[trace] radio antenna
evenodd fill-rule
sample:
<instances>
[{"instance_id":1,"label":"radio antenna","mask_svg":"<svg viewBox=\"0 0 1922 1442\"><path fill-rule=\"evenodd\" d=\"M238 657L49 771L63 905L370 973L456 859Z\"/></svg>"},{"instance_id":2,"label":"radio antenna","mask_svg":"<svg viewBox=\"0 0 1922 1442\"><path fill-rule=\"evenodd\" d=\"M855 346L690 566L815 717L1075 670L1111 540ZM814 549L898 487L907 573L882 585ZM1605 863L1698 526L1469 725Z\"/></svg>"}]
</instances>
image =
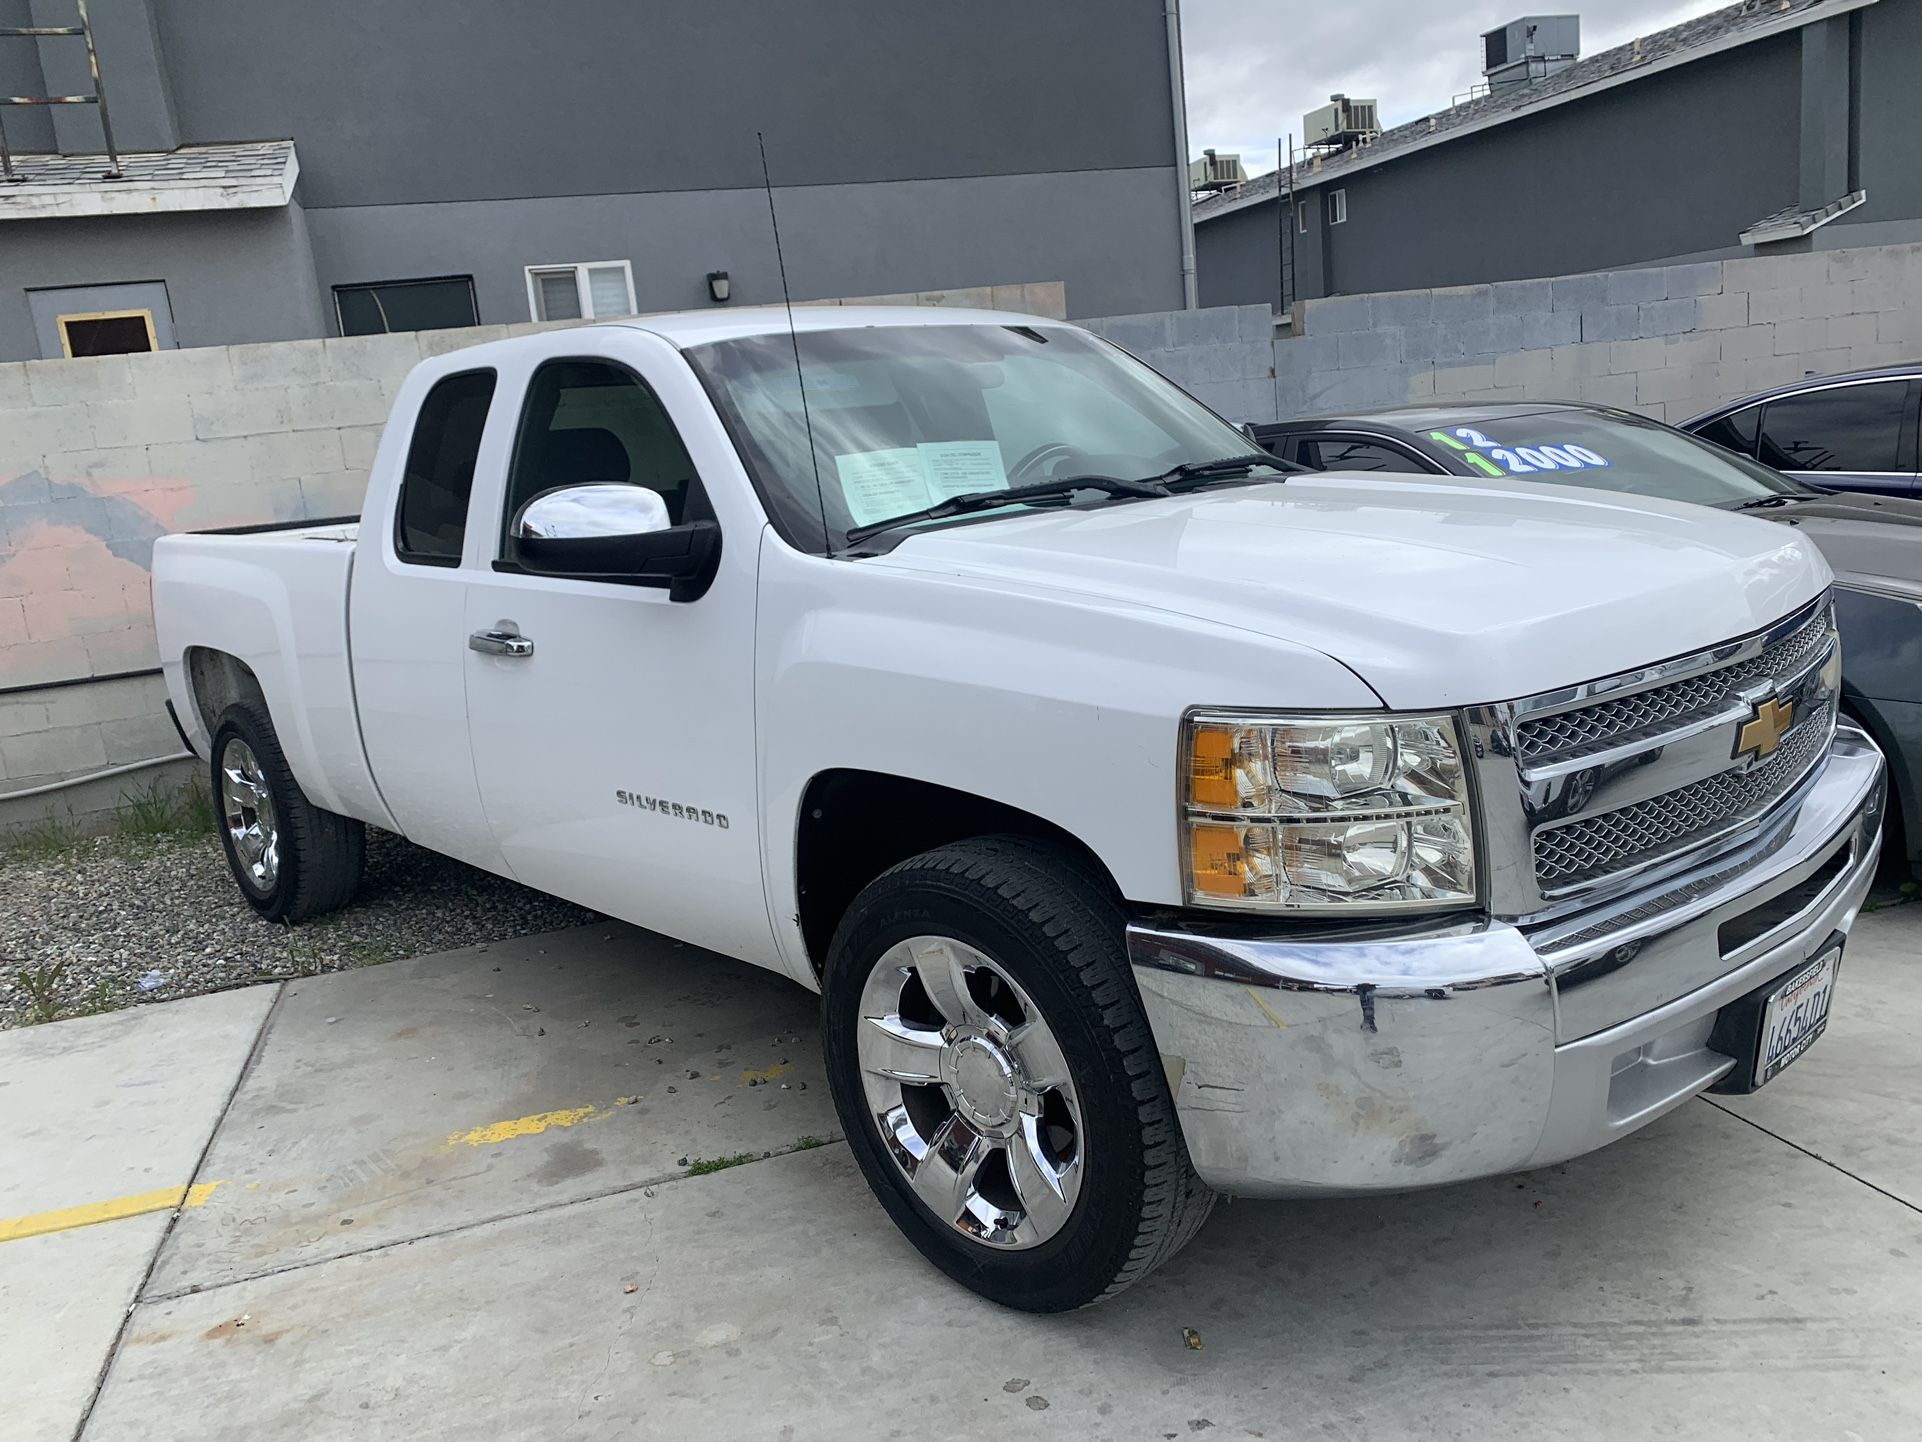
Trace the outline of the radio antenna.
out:
<instances>
[{"instance_id":1,"label":"radio antenna","mask_svg":"<svg viewBox=\"0 0 1922 1442\"><path fill-rule=\"evenodd\" d=\"M833 548L826 513L824 493L805 385L805 378L779 232L778 219L766 152L764 134L757 130L757 142L777 257L777 261L799 389L809 456L812 464L824 542L824 555L832 555Z\"/></svg>"}]
</instances>

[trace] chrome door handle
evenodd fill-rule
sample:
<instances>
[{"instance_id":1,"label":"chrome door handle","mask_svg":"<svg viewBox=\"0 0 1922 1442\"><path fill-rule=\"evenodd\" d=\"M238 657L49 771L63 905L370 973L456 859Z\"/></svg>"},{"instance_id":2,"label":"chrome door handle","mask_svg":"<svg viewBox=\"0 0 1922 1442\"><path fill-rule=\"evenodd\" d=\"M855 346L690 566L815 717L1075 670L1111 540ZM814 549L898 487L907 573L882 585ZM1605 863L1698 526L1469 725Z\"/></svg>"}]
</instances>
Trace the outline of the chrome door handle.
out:
<instances>
[{"instance_id":1,"label":"chrome door handle","mask_svg":"<svg viewBox=\"0 0 1922 1442\"><path fill-rule=\"evenodd\" d=\"M480 653L513 658L531 656L535 650L532 640L513 632L498 630L483 630L471 634L468 640L469 649Z\"/></svg>"}]
</instances>

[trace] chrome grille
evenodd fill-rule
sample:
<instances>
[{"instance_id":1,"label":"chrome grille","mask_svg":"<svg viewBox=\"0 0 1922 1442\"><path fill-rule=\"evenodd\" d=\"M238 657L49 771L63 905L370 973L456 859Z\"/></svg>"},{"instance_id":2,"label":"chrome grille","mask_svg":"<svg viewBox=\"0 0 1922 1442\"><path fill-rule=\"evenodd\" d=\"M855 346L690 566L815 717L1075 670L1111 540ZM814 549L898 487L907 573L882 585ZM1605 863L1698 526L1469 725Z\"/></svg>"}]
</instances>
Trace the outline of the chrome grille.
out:
<instances>
[{"instance_id":1,"label":"chrome grille","mask_svg":"<svg viewBox=\"0 0 1922 1442\"><path fill-rule=\"evenodd\" d=\"M1520 724L1516 732L1516 753L1523 765L1595 749L1648 730L1668 726L1720 706L1746 686L1763 679L1785 680L1798 674L1816 659L1827 637L1830 620L1827 607L1816 610L1803 626L1752 658L1675 683Z\"/></svg>"},{"instance_id":2,"label":"chrome grille","mask_svg":"<svg viewBox=\"0 0 1922 1442\"><path fill-rule=\"evenodd\" d=\"M1734 825L1758 816L1793 789L1823 753L1834 724L1834 708L1827 707L1789 733L1771 760L1749 771L1728 771L1636 804L1562 826L1538 831L1532 840L1536 876L1543 889L1560 888L1618 871L1643 859L1680 851Z\"/></svg>"}]
</instances>

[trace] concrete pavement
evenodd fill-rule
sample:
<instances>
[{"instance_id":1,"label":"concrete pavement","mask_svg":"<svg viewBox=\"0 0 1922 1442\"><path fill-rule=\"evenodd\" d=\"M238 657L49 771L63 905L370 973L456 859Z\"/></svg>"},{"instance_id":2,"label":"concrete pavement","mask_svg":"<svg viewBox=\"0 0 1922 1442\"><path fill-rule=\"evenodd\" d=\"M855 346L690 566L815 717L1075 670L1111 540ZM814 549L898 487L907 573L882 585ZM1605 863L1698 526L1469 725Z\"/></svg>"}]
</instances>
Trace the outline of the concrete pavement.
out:
<instances>
[{"instance_id":1,"label":"concrete pavement","mask_svg":"<svg viewBox=\"0 0 1922 1442\"><path fill-rule=\"evenodd\" d=\"M1183 1256L1116 1302L1068 1317L1028 1318L985 1305L926 1266L879 1212L839 1142L818 1061L814 999L778 978L614 924L0 1036L0 1216L65 1219L65 1230L0 1242L0 1431L8 1440L579 1437L1549 1437L1908 1438L1922 1433L1922 1164L1911 1141L1922 1115L1922 1065L1909 1022L1922 1008L1922 907L1865 916L1852 941L1828 1035L1784 1077L1753 1098L1696 1102L1604 1153L1524 1176L1360 1203L1226 1203ZM130 1196L159 1208L108 1221L85 1211ZM688 1177L691 1164L738 1157L742 1164Z\"/></svg>"}]
</instances>

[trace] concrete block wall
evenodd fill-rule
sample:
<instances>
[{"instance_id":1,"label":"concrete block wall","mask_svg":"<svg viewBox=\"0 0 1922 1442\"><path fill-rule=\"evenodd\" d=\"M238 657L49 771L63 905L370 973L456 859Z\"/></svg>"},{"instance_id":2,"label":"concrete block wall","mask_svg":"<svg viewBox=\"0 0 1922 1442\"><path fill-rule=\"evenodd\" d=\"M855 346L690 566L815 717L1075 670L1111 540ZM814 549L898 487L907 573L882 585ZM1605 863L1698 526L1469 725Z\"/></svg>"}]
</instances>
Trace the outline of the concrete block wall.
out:
<instances>
[{"instance_id":1,"label":"concrete block wall","mask_svg":"<svg viewBox=\"0 0 1922 1442\"><path fill-rule=\"evenodd\" d=\"M165 713L166 692L160 676L149 674L0 694L0 834L53 813L81 820L117 809L125 797L156 783L182 783L199 770L199 762L183 759L185 750ZM19 796L73 776L107 773L99 781L51 795Z\"/></svg>"},{"instance_id":2,"label":"concrete block wall","mask_svg":"<svg viewBox=\"0 0 1922 1442\"><path fill-rule=\"evenodd\" d=\"M1441 289L1329 298L1302 305L1296 337L1275 344L1277 405L1282 414L1303 415L1433 400L1486 401L1569 399L1625 407L1672 423L1747 393L1816 375L1922 359L1922 244L1782 255Z\"/></svg>"},{"instance_id":3,"label":"concrete block wall","mask_svg":"<svg viewBox=\"0 0 1922 1442\"><path fill-rule=\"evenodd\" d=\"M1276 401L1277 346L1273 310L1264 304L1157 313L1084 321L1079 323L1140 358L1234 423L1277 420Z\"/></svg>"},{"instance_id":4,"label":"concrete block wall","mask_svg":"<svg viewBox=\"0 0 1922 1442\"><path fill-rule=\"evenodd\" d=\"M170 532L358 514L378 437L401 379L422 358L550 325L518 325L180 350L143 355L0 364L0 829L71 808L78 817L114 805L123 790L149 779L140 773L44 800L6 802L7 794L178 751L158 676L140 674L157 665L148 576L154 540ZM1058 317L1066 313L1065 285L1057 281L832 302L983 306Z\"/></svg>"}]
</instances>

